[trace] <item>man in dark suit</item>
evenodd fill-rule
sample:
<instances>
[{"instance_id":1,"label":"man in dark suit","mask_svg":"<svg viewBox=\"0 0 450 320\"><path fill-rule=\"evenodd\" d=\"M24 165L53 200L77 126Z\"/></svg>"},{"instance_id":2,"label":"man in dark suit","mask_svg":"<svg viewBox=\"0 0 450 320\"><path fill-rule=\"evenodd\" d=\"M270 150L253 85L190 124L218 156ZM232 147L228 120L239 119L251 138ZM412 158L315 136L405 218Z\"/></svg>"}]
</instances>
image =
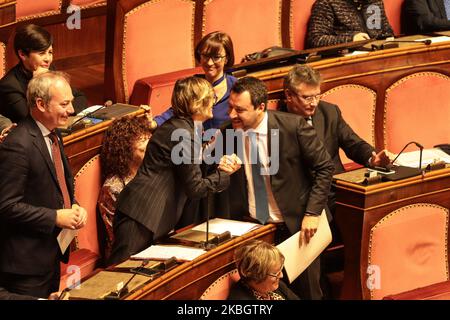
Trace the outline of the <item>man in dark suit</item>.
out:
<instances>
[{"instance_id":1,"label":"man in dark suit","mask_svg":"<svg viewBox=\"0 0 450 320\"><path fill-rule=\"evenodd\" d=\"M0 286L13 293L46 298L53 292L58 291L60 278L60 261L68 261L68 250L58 243L57 237L64 229L63 235L68 233L68 229L75 230L85 226L87 216L86 211L74 203L73 190L73 181L70 168L64 155L61 140L54 132L57 127L66 125L69 114L73 112L72 102L73 96L69 83L61 73L47 72L34 78L30 82L27 93L30 109L30 116L25 119L11 132L0 146Z\"/></svg>"},{"instance_id":2,"label":"man in dark suit","mask_svg":"<svg viewBox=\"0 0 450 320\"><path fill-rule=\"evenodd\" d=\"M332 159L335 169L334 173L337 174L345 171L339 155L339 150L341 147L349 158L359 164L369 166L385 166L390 163L390 159L386 150L376 153L374 148L369 144L360 138L345 121L338 106L320 100L321 87L321 78L319 72L306 65L295 65L286 76L284 82L284 88L286 99L286 106L280 109L299 115L309 122L314 128L320 140L324 143L325 147ZM331 211L334 212L334 192L331 192L328 204Z\"/></svg>"},{"instance_id":3,"label":"man in dark suit","mask_svg":"<svg viewBox=\"0 0 450 320\"><path fill-rule=\"evenodd\" d=\"M276 243L301 230L302 240L308 243L317 230L319 216L325 207L331 182L333 167L330 157L312 127L308 125L302 117L286 113L266 110L267 102L267 89L262 81L252 77L239 79L232 89L229 101L229 111L232 129L244 131L241 145L245 147L243 153L238 151L239 158L243 158L244 166L230 178L230 187L226 192L219 196L216 211L221 215L236 219L248 216L263 223L270 222L278 224ZM320 266L317 259L299 278L300 289L293 288L302 299L322 299L322 292L319 284ZM259 164L260 171L255 170L255 159ZM266 175L260 175L261 170L266 171ZM262 178L262 183L256 182ZM236 147L239 149L239 140Z\"/></svg>"},{"instance_id":4,"label":"man in dark suit","mask_svg":"<svg viewBox=\"0 0 450 320\"><path fill-rule=\"evenodd\" d=\"M450 2L448 8L446 8L444 0L405 0L402 9L402 29L405 34L417 34L427 32L450 30Z\"/></svg>"}]
</instances>

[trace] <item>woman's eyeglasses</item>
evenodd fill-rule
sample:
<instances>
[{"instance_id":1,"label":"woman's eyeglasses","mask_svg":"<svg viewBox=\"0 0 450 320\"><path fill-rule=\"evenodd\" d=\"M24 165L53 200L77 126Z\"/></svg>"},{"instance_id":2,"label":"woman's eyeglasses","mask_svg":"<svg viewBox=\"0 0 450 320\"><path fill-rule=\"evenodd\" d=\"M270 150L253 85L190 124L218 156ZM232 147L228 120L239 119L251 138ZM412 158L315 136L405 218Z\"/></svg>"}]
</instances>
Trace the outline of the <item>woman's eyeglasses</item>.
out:
<instances>
[{"instance_id":1,"label":"woman's eyeglasses","mask_svg":"<svg viewBox=\"0 0 450 320\"><path fill-rule=\"evenodd\" d=\"M227 56L223 55L225 56L218 55L210 56L212 55L201 54L201 59L205 61L209 61L211 59L214 63L218 63L219 62L224 58Z\"/></svg>"}]
</instances>

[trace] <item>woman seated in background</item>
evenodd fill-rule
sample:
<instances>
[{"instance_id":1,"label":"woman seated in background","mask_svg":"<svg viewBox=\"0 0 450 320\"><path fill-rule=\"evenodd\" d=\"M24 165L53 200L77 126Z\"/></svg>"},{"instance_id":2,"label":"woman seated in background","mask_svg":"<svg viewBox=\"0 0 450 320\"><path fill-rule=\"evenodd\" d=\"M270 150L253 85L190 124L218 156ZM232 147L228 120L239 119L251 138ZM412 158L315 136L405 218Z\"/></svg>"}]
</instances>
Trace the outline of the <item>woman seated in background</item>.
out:
<instances>
[{"instance_id":1,"label":"woman seated in background","mask_svg":"<svg viewBox=\"0 0 450 320\"><path fill-rule=\"evenodd\" d=\"M228 187L230 175L240 168L239 161L235 155L222 157L218 166L210 175L203 177L200 167L201 159L201 142L202 122L212 118L212 109L215 96L211 84L207 81L198 77L190 77L176 81L171 100L174 116L168 120L155 131L148 145L143 162L133 180L127 184L120 195L114 219L114 240L112 253L108 264L114 264L119 263L148 247L156 240L165 236L175 227L183 212L183 209L188 198L197 199L207 196L209 192L219 192Z\"/></svg>"},{"instance_id":2,"label":"woman seated in background","mask_svg":"<svg viewBox=\"0 0 450 320\"><path fill-rule=\"evenodd\" d=\"M152 130L149 124L148 118L144 116L131 118L125 117L115 120L107 130L104 138L100 155L104 183L99 196L98 204L101 216L104 222L106 231L106 239L104 257L106 260L110 255L114 238L113 231L113 219L116 208L116 203L119 195L122 190L134 177L143 160L148 141L150 139Z\"/></svg>"},{"instance_id":3,"label":"woman seated in background","mask_svg":"<svg viewBox=\"0 0 450 320\"><path fill-rule=\"evenodd\" d=\"M0 113L11 120L13 122L17 123L29 114L29 108L27 104L26 93L29 81L35 76L50 69L53 70L51 65L53 60L53 39L50 33L42 27L32 24L18 27L14 40L14 49L16 54L19 59L19 63L10 70L0 81ZM73 104L76 114L87 107L87 101L85 96L80 92L72 88L72 93L74 97Z\"/></svg>"},{"instance_id":4,"label":"woman seated in background","mask_svg":"<svg viewBox=\"0 0 450 320\"><path fill-rule=\"evenodd\" d=\"M195 48L195 58L202 68L205 74L195 75L204 78L212 85L217 99L213 107L213 118L206 121L203 125L205 130L212 128L218 128L226 121L230 119L227 112L228 108L228 100L231 88L237 79L230 75L225 73L223 69L232 67L234 63L234 52L232 40L225 32L215 31L204 36ZM173 109L170 108L161 115L154 117L159 127L165 121L173 116Z\"/></svg>"},{"instance_id":5,"label":"woman seated in background","mask_svg":"<svg viewBox=\"0 0 450 320\"><path fill-rule=\"evenodd\" d=\"M283 267L285 258L278 248L266 242L259 240L250 240L236 250L235 255L235 260L238 272L240 276L240 280L232 286L227 300L299 300L298 296L288 288L286 284L281 279L283 276Z\"/></svg>"},{"instance_id":6,"label":"woman seated in background","mask_svg":"<svg viewBox=\"0 0 450 320\"><path fill-rule=\"evenodd\" d=\"M312 48L335 45L348 42L372 39L384 39L394 35L385 13L384 5L382 0L317 0L313 5L308 26L306 48Z\"/></svg>"}]
</instances>

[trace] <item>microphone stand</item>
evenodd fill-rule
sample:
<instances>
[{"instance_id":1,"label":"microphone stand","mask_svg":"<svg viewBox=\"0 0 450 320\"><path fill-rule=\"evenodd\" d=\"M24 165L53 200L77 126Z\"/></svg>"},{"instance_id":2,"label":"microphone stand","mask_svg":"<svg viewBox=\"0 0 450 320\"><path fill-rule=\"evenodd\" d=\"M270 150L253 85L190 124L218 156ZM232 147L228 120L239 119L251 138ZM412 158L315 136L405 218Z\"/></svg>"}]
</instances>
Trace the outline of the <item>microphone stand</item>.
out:
<instances>
[{"instance_id":1,"label":"microphone stand","mask_svg":"<svg viewBox=\"0 0 450 320\"><path fill-rule=\"evenodd\" d=\"M134 273L121 289L114 291L111 292L107 295L105 297L106 300L117 300L121 298L121 297L129 292L128 287L129 283L139 274L136 272L134 272ZM149 260L144 260L139 268L143 268L144 267L149 263Z\"/></svg>"}]
</instances>

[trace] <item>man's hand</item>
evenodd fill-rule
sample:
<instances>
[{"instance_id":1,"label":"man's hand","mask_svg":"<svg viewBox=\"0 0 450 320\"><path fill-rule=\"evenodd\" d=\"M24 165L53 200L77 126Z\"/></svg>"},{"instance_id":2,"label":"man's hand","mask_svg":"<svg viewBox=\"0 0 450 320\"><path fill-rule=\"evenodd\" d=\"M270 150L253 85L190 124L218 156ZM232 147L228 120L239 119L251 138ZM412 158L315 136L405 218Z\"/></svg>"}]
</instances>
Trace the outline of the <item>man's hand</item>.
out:
<instances>
[{"instance_id":1,"label":"man's hand","mask_svg":"<svg viewBox=\"0 0 450 320\"><path fill-rule=\"evenodd\" d=\"M233 174L235 172L240 169L242 162L236 154L232 154L231 156L229 155L224 155L220 160L220 162L218 168L222 171L223 171L229 175Z\"/></svg>"},{"instance_id":2,"label":"man's hand","mask_svg":"<svg viewBox=\"0 0 450 320\"><path fill-rule=\"evenodd\" d=\"M11 130L17 126L17 124L16 123L12 123L11 125L1 131L0 136L0 143L4 141L4 140Z\"/></svg>"},{"instance_id":3,"label":"man's hand","mask_svg":"<svg viewBox=\"0 0 450 320\"><path fill-rule=\"evenodd\" d=\"M74 229L72 230L79 229L85 226L87 219L87 213L85 209L74 204L71 209L63 209L57 210L56 225L61 228Z\"/></svg>"},{"instance_id":4,"label":"man's hand","mask_svg":"<svg viewBox=\"0 0 450 320\"><path fill-rule=\"evenodd\" d=\"M353 36L353 41L369 40L370 38L370 36L366 33L358 33Z\"/></svg>"},{"instance_id":5,"label":"man's hand","mask_svg":"<svg viewBox=\"0 0 450 320\"><path fill-rule=\"evenodd\" d=\"M372 156L370 159L370 166L374 167L375 166L381 167L385 167L391 163L390 155L392 154L386 150L382 150L382 151L378 153L372 152Z\"/></svg>"},{"instance_id":6,"label":"man's hand","mask_svg":"<svg viewBox=\"0 0 450 320\"><path fill-rule=\"evenodd\" d=\"M304 244L302 243L308 244L311 238L313 237L317 230L319 222L319 216L309 216L305 215L302 222L300 238L300 245Z\"/></svg>"}]
</instances>

